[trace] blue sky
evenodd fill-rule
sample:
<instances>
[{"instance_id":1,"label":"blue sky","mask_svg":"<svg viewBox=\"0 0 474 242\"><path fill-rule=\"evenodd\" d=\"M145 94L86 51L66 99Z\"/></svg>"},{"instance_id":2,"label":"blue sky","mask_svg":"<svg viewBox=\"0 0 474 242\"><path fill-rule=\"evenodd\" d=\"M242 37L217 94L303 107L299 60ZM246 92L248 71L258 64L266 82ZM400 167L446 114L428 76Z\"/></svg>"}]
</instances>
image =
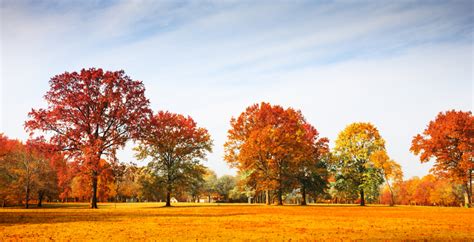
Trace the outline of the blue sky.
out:
<instances>
[{"instance_id":1,"label":"blue sky","mask_svg":"<svg viewBox=\"0 0 474 242\"><path fill-rule=\"evenodd\" d=\"M263 101L299 109L321 134L333 141L345 126L353 122L371 122L378 127L386 141L389 155L401 164L406 177L426 175L430 164L421 164L409 150L411 138L423 130L438 112L452 109L473 110L473 40L474 14L472 1L334 1L43 1L19 1L7 0L1 2L1 79L0 131L14 138L27 139L23 124L30 109L46 106L42 97L48 89L48 78L60 73L91 67L100 67L110 70L122 69L134 79L144 81L153 110L165 110L190 115L202 126L209 130L214 140L214 151L204 163L220 175L236 173L223 162L223 149L230 118L238 115L249 105ZM130 144L118 154L121 160L126 162L134 160Z\"/></svg>"}]
</instances>

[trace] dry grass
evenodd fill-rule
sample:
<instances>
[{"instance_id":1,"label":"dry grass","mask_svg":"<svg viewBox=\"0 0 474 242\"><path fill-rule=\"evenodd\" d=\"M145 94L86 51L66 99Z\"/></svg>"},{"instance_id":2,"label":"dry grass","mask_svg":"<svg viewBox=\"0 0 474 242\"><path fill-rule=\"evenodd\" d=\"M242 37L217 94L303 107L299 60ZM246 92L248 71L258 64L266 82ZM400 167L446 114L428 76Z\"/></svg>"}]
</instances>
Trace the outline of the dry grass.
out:
<instances>
[{"instance_id":1,"label":"dry grass","mask_svg":"<svg viewBox=\"0 0 474 242\"><path fill-rule=\"evenodd\" d=\"M161 203L138 203L129 204L101 204L99 210L88 210L86 204L49 205L44 209L0 209L0 241L21 239L84 240L105 240L114 241L151 239L156 240L227 240L231 239L272 240L305 240L334 238L341 239L428 239L445 240L449 239L474 240L474 209L426 207L398 207L370 206L366 207L348 206L313 205L304 207L294 206L239 205L195 204L181 204L165 209Z\"/></svg>"}]
</instances>

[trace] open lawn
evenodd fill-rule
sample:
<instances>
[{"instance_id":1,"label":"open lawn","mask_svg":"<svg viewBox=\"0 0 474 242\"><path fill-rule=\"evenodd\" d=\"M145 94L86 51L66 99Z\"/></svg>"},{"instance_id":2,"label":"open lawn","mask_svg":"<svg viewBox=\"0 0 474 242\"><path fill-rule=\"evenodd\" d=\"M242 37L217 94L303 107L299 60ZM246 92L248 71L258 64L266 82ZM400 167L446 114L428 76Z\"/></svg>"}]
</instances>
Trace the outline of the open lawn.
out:
<instances>
[{"instance_id":1,"label":"open lawn","mask_svg":"<svg viewBox=\"0 0 474 242\"><path fill-rule=\"evenodd\" d=\"M474 240L474 209L429 207L414 207L400 206L396 207L374 206L363 207L343 205L332 205L286 206L202 204L180 203L171 208L165 208L162 203L153 203L115 204L100 204L98 210L89 210L86 204L48 204L42 209L26 209L14 208L0 209L0 241L20 239L84 240L107 240L111 241L136 239L191 240L202 239L220 240L224 239L289 240L324 238L355 239L433 239L443 240L451 239Z\"/></svg>"}]
</instances>

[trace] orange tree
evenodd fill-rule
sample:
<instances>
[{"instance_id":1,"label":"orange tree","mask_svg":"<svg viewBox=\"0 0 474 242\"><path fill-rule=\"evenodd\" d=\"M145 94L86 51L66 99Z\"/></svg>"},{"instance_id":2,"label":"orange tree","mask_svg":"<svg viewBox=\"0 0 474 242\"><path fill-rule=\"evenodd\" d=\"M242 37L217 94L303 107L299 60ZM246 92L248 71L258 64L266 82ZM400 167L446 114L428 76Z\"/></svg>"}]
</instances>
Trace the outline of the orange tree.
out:
<instances>
[{"instance_id":1,"label":"orange tree","mask_svg":"<svg viewBox=\"0 0 474 242\"><path fill-rule=\"evenodd\" d=\"M388 188L390 193L390 206L394 206L395 203L393 187L390 183L391 179L394 183L401 182L403 178L403 175L400 164L389 158L385 150L380 150L375 152L371 155L370 159L374 164L375 167L381 169Z\"/></svg>"},{"instance_id":2,"label":"orange tree","mask_svg":"<svg viewBox=\"0 0 474 242\"><path fill-rule=\"evenodd\" d=\"M372 194L378 192L379 187L383 181L383 174L381 169L375 166L370 158L372 154L378 151L385 150L385 142L380 135L376 127L369 123L352 123L339 133L334 150L334 158L332 161L333 168L336 172L336 177L339 187L349 188L351 193L360 192L360 205L364 207L366 193Z\"/></svg>"},{"instance_id":3,"label":"orange tree","mask_svg":"<svg viewBox=\"0 0 474 242\"><path fill-rule=\"evenodd\" d=\"M306 205L306 194L309 193L314 195L323 194L327 188L328 182L328 172L327 161L329 157L329 148L328 144L329 140L324 137L319 139L319 132L311 125L306 122L303 126L305 131L305 135L302 140L301 144L303 151L302 158L295 160L296 164L291 168L295 169L291 173L294 177L300 188L302 198L301 205Z\"/></svg>"},{"instance_id":4,"label":"orange tree","mask_svg":"<svg viewBox=\"0 0 474 242\"><path fill-rule=\"evenodd\" d=\"M19 140L15 140L11 139L4 135L5 134L0 133L0 198L2 201L2 207L6 206L8 201L11 200L17 199L16 193L15 195L17 189L15 181L19 178L12 170L17 166L17 155L18 151L24 149L23 144Z\"/></svg>"},{"instance_id":5,"label":"orange tree","mask_svg":"<svg viewBox=\"0 0 474 242\"><path fill-rule=\"evenodd\" d=\"M282 196L285 190L292 188L297 181L295 177L296 172L302 172L296 167L307 164L312 151L309 147L318 143L317 132L308 133L310 127L300 112L291 108L285 109L280 106L262 102L261 104L256 104L249 107L236 119L231 118L231 128L228 132L228 139L225 145L225 159L230 165L239 169L241 173L246 174L247 184L252 186L257 190L264 190L266 193L266 203L270 204L269 193L270 189L277 191L278 204L282 206L283 202ZM309 181L300 175L301 181ZM310 142L314 142L314 144L307 144Z\"/></svg>"},{"instance_id":6,"label":"orange tree","mask_svg":"<svg viewBox=\"0 0 474 242\"><path fill-rule=\"evenodd\" d=\"M150 119L146 127L147 132L142 137L139 141L139 145L135 148L137 158L142 159L151 158L151 162L148 165L154 176L166 186L166 206L170 206L170 200L172 192L178 187L189 187L193 181L204 175L205 170L199 163L200 159L205 159L207 152L212 152L212 141L206 129L198 127L195 121L190 116L186 117L182 115L168 112L160 111Z\"/></svg>"},{"instance_id":7,"label":"orange tree","mask_svg":"<svg viewBox=\"0 0 474 242\"><path fill-rule=\"evenodd\" d=\"M469 207L472 202L472 172L474 168L473 151L474 153L474 118L471 112L456 111L452 110L444 113L439 113L435 120L430 122L427 127L422 133L415 136L412 141L412 145L410 149L415 155L420 155L421 162L428 162L431 158L435 158L435 163L432 171L441 176L447 177L455 181L462 183L465 195L465 205Z\"/></svg>"},{"instance_id":8,"label":"orange tree","mask_svg":"<svg viewBox=\"0 0 474 242\"><path fill-rule=\"evenodd\" d=\"M91 183L91 208L97 208L97 194L98 176L101 172L99 164L102 156L114 157L117 149L123 147L129 138L138 137L140 129L151 112L149 108L149 102L144 96L145 89L142 81L135 81L125 75L124 71L104 71L100 69L92 68L70 73L66 72L50 79L50 89L44 97L48 105L45 109L33 109L29 114L29 119L25 125L27 129L33 132L39 132L49 133L50 143L57 145L63 150L68 152L70 157L80 157L81 165L90 177Z\"/></svg>"}]
</instances>

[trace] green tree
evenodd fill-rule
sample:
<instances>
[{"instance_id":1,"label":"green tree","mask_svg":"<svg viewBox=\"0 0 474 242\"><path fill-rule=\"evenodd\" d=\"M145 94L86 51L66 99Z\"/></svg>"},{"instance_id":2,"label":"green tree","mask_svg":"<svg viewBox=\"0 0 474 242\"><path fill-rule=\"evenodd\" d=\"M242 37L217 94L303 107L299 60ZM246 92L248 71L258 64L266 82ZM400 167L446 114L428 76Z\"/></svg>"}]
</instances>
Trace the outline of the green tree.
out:
<instances>
[{"instance_id":1,"label":"green tree","mask_svg":"<svg viewBox=\"0 0 474 242\"><path fill-rule=\"evenodd\" d=\"M230 191L234 189L236 185L236 181L235 177L228 175L224 175L217 180L216 187L217 192L223 197L224 201L228 201Z\"/></svg>"},{"instance_id":2,"label":"green tree","mask_svg":"<svg viewBox=\"0 0 474 242\"><path fill-rule=\"evenodd\" d=\"M343 131L339 133L334 151L335 159L332 159L336 174L336 179L344 179L344 182L340 182L345 187L353 189L357 189L360 195L360 205L365 207L365 197L364 193L368 193L369 197L375 196L374 192L383 182L383 174L381 169L375 167L371 161L370 158L373 153L385 149L385 142L380 135L377 129L371 123L354 123L347 126Z\"/></svg>"}]
</instances>

